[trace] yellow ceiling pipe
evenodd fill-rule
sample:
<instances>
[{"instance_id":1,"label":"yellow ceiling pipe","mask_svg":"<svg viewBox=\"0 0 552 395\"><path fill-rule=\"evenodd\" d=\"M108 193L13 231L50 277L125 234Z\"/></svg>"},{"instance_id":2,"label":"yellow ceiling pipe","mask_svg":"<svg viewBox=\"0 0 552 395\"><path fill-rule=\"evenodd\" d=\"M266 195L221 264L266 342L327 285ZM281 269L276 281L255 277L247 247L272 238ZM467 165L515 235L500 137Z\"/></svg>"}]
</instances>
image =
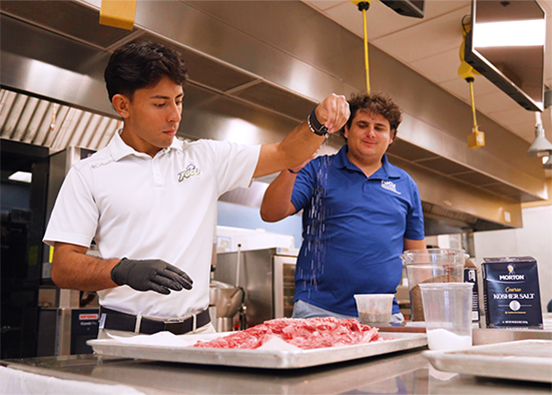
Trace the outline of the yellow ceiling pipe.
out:
<instances>
[{"instance_id":1,"label":"yellow ceiling pipe","mask_svg":"<svg viewBox=\"0 0 552 395\"><path fill-rule=\"evenodd\" d=\"M105 25L128 30L132 30L134 26L136 7L136 0L101 0L100 18L99 23Z\"/></svg>"}]
</instances>

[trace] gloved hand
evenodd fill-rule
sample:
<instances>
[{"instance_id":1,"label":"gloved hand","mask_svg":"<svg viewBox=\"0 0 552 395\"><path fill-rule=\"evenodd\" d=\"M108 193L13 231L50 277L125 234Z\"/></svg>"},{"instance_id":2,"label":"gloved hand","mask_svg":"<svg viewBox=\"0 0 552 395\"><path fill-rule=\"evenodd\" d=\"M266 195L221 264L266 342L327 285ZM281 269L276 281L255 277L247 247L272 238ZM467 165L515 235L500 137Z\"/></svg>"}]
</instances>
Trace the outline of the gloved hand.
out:
<instances>
[{"instance_id":1,"label":"gloved hand","mask_svg":"<svg viewBox=\"0 0 552 395\"><path fill-rule=\"evenodd\" d=\"M147 291L152 290L162 294L170 294L170 290L179 291L184 288L188 290L192 288L193 281L185 272L174 266L162 260L157 259L145 260L131 260L124 258L111 270L111 279L118 285L127 285L136 290L141 291Z\"/></svg>"}]
</instances>

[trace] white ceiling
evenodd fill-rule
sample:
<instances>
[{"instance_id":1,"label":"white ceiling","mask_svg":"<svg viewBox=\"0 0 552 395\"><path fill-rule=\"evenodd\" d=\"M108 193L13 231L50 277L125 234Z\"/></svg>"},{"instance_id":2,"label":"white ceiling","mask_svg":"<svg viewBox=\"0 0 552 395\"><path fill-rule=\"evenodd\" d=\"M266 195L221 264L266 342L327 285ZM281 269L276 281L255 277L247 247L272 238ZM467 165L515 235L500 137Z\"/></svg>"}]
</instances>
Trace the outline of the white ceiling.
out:
<instances>
[{"instance_id":1,"label":"white ceiling","mask_svg":"<svg viewBox=\"0 0 552 395\"><path fill-rule=\"evenodd\" d=\"M462 41L462 17L470 13L471 0L425 0L425 15L423 19L401 16L377 0L372 0L370 8L367 12L367 34L369 43L406 65L460 99L470 104L469 85L456 73L460 64L459 51ZM507 129L529 142L533 142L535 135L535 114L525 109L482 76L476 76L474 88L476 109ZM308 5L363 39L363 15L351 1L333 1L303 0ZM545 56L545 71L544 84L552 90L552 0L537 0L547 14L547 44ZM549 106L542 115L547 140L552 141L552 106Z\"/></svg>"}]
</instances>

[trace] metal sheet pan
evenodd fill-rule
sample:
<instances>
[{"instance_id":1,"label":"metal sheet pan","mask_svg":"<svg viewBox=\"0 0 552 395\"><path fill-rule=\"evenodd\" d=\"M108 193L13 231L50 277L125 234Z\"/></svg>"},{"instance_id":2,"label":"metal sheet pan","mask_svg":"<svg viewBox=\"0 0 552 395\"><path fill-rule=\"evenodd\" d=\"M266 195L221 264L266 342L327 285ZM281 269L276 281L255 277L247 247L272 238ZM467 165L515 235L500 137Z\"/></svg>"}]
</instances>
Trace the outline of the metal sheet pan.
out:
<instances>
[{"instance_id":1,"label":"metal sheet pan","mask_svg":"<svg viewBox=\"0 0 552 395\"><path fill-rule=\"evenodd\" d=\"M523 340L517 341L475 346L469 349L461 351L425 351L421 354L427 358L436 369L448 372L460 373L486 377L545 382L552 382L552 340Z\"/></svg>"},{"instance_id":2,"label":"metal sheet pan","mask_svg":"<svg viewBox=\"0 0 552 395\"><path fill-rule=\"evenodd\" d=\"M111 339L91 340L87 342L97 354L104 355L163 361L241 367L279 369L290 369L310 367L374 356L421 347L427 345L427 338L425 334L381 333L381 336L388 340L363 344L307 350L266 350L191 348L185 345L164 344L134 344L127 340L123 342ZM188 335L185 339L194 340L194 335ZM203 340L199 335L198 340Z\"/></svg>"}]
</instances>

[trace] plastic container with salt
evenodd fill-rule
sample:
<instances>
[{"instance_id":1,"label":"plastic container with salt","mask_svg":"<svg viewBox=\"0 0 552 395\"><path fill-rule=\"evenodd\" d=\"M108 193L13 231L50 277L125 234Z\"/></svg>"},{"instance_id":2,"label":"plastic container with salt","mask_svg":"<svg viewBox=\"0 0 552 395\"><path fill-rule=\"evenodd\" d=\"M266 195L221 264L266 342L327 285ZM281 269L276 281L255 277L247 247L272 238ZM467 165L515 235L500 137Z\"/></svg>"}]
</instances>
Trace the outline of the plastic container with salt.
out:
<instances>
[{"instance_id":1,"label":"plastic container with salt","mask_svg":"<svg viewBox=\"0 0 552 395\"><path fill-rule=\"evenodd\" d=\"M403 264L406 268L409 290L411 306L411 321L424 321L424 311L420 287L420 284L429 283L463 283L463 270L466 255L463 249L452 249L430 248L431 249L409 250L405 251L401 256Z\"/></svg>"}]
</instances>

